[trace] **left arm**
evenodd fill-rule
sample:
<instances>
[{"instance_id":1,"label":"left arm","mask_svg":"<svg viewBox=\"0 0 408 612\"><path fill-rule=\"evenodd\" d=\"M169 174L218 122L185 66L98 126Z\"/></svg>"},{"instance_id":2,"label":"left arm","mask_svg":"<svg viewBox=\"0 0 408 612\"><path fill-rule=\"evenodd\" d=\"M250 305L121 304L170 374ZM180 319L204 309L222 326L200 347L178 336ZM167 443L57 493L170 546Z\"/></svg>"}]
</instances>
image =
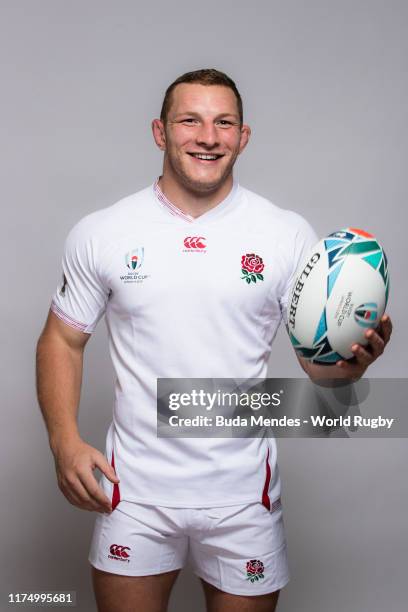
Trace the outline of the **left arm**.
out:
<instances>
[{"instance_id":1,"label":"left arm","mask_svg":"<svg viewBox=\"0 0 408 612\"><path fill-rule=\"evenodd\" d=\"M332 379L342 379L354 382L361 378L367 369L384 351L385 347L389 342L392 331L392 323L390 317L386 314L384 314L376 330L371 329L366 331L366 337L369 343L364 347L359 344L354 344L351 349L354 355L353 359L347 360L339 360L335 365L321 365L313 363L297 355L300 365L312 381Z\"/></svg>"}]
</instances>

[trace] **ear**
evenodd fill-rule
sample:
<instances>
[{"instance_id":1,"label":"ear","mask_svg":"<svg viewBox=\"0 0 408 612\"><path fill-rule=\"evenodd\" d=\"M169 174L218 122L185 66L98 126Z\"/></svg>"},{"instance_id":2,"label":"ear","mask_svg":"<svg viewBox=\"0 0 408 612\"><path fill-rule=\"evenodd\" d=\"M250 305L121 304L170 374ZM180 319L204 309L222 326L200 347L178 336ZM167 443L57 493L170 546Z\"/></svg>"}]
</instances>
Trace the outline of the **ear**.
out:
<instances>
[{"instance_id":1,"label":"ear","mask_svg":"<svg viewBox=\"0 0 408 612\"><path fill-rule=\"evenodd\" d=\"M164 124L162 120L158 119L154 119L151 124L152 128L153 136L157 146L164 151L166 150L166 140Z\"/></svg>"},{"instance_id":2,"label":"ear","mask_svg":"<svg viewBox=\"0 0 408 612\"><path fill-rule=\"evenodd\" d=\"M251 133L251 129L249 125L243 124L241 128L240 143L239 150L239 154L243 151L247 144L250 138Z\"/></svg>"}]
</instances>

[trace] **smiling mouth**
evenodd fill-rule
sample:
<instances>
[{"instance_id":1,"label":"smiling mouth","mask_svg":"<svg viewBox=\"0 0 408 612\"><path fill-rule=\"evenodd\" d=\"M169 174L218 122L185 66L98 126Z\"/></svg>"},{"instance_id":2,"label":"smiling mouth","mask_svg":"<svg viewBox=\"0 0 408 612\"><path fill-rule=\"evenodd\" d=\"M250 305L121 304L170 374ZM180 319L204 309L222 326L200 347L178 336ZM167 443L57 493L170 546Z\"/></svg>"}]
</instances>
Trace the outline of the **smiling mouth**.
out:
<instances>
[{"instance_id":1,"label":"smiling mouth","mask_svg":"<svg viewBox=\"0 0 408 612\"><path fill-rule=\"evenodd\" d=\"M189 155L201 161L210 162L216 161L225 155L223 154L210 154L198 153L188 152Z\"/></svg>"}]
</instances>

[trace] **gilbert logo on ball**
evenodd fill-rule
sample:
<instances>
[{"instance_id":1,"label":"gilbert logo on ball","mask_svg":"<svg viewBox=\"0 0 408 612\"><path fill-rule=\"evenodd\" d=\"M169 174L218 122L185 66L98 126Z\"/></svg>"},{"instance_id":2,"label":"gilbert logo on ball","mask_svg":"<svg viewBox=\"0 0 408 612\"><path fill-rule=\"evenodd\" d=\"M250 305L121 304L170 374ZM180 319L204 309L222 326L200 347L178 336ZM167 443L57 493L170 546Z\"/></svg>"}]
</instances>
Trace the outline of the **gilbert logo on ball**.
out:
<instances>
[{"instance_id":1,"label":"gilbert logo on ball","mask_svg":"<svg viewBox=\"0 0 408 612\"><path fill-rule=\"evenodd\" d=\"M377 327L384 312L387 303L389 290L389 278L386 254L374 236L360 229L348 228L333 233L318 242L300 266L290 294L288 306L288 328L291 341L299 355L313 362L325 364L332 364L339 360L354 357L350 347L355 343L366 344L365 333L367 329Z\"/></svg>"}]
</instances>

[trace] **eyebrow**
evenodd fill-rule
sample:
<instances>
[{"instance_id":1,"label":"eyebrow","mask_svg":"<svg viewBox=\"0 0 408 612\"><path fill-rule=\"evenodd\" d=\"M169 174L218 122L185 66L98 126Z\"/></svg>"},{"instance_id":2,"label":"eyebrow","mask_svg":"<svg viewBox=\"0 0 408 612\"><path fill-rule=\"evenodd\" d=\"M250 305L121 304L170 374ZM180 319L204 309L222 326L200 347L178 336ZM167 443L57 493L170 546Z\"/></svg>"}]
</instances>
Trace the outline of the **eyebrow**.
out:
<instances>
[{"instance_id":1,"label":"eyebrow","mask_svg":"<svg viewBox=\"0 0 408 612\"><path fill-rule=\"evenodd\" d=\"M200 114L196 112L192 111L183 111L185 112L180 112L175 115L175 119L185 115L187 115L195 117L200 117ZM231 117L239 121L239 119L238 115L234 113L230 113L226 112L227 113L221 113L216 116L215 119L221 119L227 117Z\"/></svg>"}]
</instances>

